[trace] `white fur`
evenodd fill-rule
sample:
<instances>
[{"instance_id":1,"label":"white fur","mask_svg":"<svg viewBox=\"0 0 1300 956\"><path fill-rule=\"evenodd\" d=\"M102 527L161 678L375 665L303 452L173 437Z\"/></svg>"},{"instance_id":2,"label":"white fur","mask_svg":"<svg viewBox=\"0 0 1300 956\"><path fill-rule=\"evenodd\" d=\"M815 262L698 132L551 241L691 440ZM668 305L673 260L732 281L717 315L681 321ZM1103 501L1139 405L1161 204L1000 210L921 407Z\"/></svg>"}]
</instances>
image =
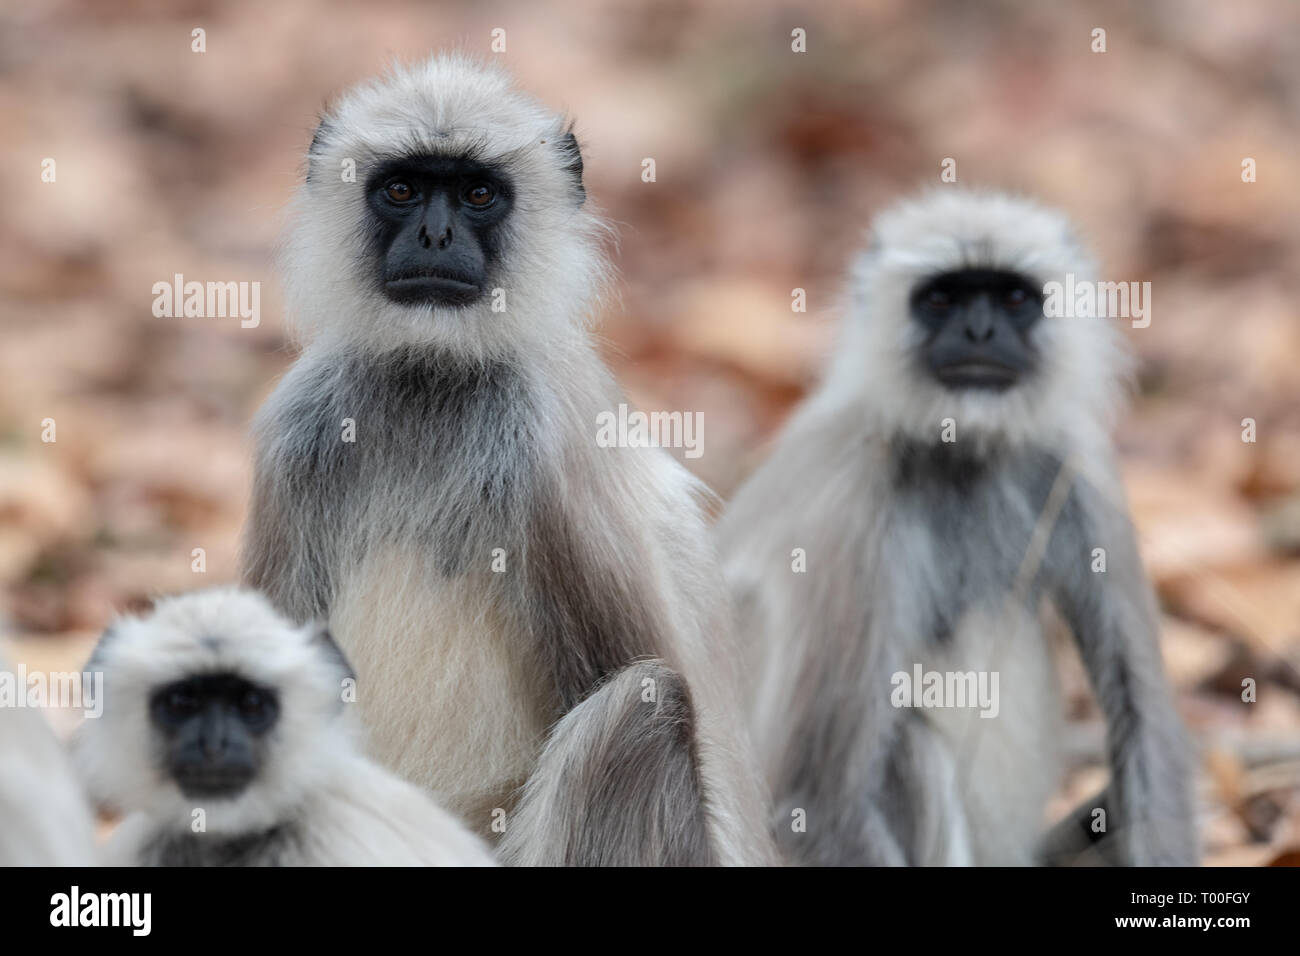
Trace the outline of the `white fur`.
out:
<instances>
[{"instance_id":1,"label":"white fur","mask_svg":"<svg viewBox=\"0 0 1300 956\"><path fill-rule=\"evenodd\" d=\"M947 765L933 770L936 783L948 771L954 777L961 813L941 820L943 828L965 829L963 851L955 860L923 851L919 862L930 866L972 861L984 865L1028 865L1034 862L1032 851L1043 828L1043 810L1062 773L1061 742L1064 726L1054 652L1055 640L1043 629L1044 621L1009 602L999 613L972 612L956 627L950 646L914 650L911 659L930 671L995 673L999 675L998 714L990 720L973 708L929 708L913 712L935 728Z\"/></svg>"},{"instance_id":2,"label":"white fur","mask_svg":"<svg viewBox=\"0 0 1300 956\"><path fill-rule=\"evenodd\" d=\"M408 67L394 66L386 76L349 90L322 118L327 130L309 158L310 175L293 202L281 256L289 314L301 339L380 352L404 345L436 345L481 358L501 357L517 349L550 348L575 335L573 303L588 303L607 275L599 244L605 228L588 204L572 201L571 176L556 145L569 129L566 120L514 89L507 74L459 55L444 55ZM371 275L358 273L358 224L366 220L365 183L377 163L403 153L460 155L475 150L505 165L517 188L508 225L511 266L505 280L506 312L492 312L490 297L464 309L393 304L378 291ZM356 163L356 182L344 182L340 173L345 159Z\"/></svg>"},{"instance_id":3,"label":"white fur","mask_svg":"<svg viewBox=\"0 0 1300 956\"><path fill-rule=\"evenodd\" d=\"M63 748L42 716L30 708L0 707L0 866L85 866L94 863L94 834L90 808ZM4 661L0 659L0 669L7 669Z\"/></svg>"},{"instance_id":4,"label":"white fur","mask_svg":"<svg viewBox=\"0 0 1300 956\"><path fill-rule=\"evenodd\" d=\"M434 792L442 803L477 829L488 831L493 811L503 806L505 796L524 784L546 735L548 721L523 658L511 642L517 640L482 579L443 579L427 557L410 551L371 553L355 574L345 580L330 620L363 682L359 701L365 725L371 729L375 757L407 779Z\"/></svg>"},{"instance_id":5,"label":"white fur","mask_svg":"<svg viewBox=\"0 0 1300 956\"><path fill-rule=\"evenodd\" d=\"M922 329L909 318L909 292L925 276L961 268L989 268L1020 272L1040 285L1074 274L1077 281L1096 281L1096 266L1063 214L1028 200L999 193L957 189L937 189L891 207L879 215L871 229L869 246L853 267L846 322L824 386L810 403L817 409L849 399L866 410L865 430L903 433L933 441L946 417L956 421L960 440L1026 442L1103 452L1109 445L1109 430L1132 365L1113 317L1045 317L1030 332L1043 364L1040 374L1007 392L971 389L954 392L915 372L913 355Z\"/></svg>"},{"instance_id":6,"label":"white fur","mask_svg":"<svg viewBox=\"0 0 1300 956\"><path fill-rule=\"evenodd\" d=\"M343 704L344 673L324 651L315 626L292 627L256 592L221 588L159 601L151 616L122 618L110 628L89 666L104 673L105 710L100 718L83 722L76 735L75 754L93 798L107 808L132 813L106 851L111 862L133 861L146 840L161 832L187 832L196 805L204 809L208 836L251 834L288 821L301 832L302 858L291 861L307 865L490 865L491 859L481 842L419 790L388 773L360 752L357 736ZM194 674L231 673L278 691L280 713L270 737L270 752L253 783L235 798L198 800L186 797L156 759L157 741L147 711L153 690Z\"/></svg>"}]
</instances>

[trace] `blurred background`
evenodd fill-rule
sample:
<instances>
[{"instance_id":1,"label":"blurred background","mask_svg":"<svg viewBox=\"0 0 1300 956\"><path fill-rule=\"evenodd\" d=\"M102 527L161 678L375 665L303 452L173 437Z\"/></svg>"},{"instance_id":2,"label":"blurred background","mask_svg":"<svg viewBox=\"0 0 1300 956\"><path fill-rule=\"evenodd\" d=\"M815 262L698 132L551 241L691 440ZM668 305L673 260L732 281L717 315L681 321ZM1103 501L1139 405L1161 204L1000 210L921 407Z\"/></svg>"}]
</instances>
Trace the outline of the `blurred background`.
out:
<instances>
[{"instance_id":1,"label":"blurred background","mask_svg":"<svg viewBox=\"0 0 1300 956\"><path fill-rule=\"evenodd\" d=\"M584 150L588 191L617 225L621 297L602 317L605 354L637 406L704 412L704 457L685 461L725 498L762 457L766 443L815 377L832 331L843 271L876 209L918 186L937 184L942 160L956 158L959 183L1020 189L1067 209L1095 244L1110 279L1152 282L1152 325L1127 333L1142 362L1138 393L1119 435L1145 557L1162 601L1166 661L1204 755L1201 787L1206 863L1259 865L1300 859L1300 191L1300 6L1290 0L1057 3L906 0L837 4L605 0L558 3L278 2L4 2L0 7L0 584L6 654L34 669L79 669L108 617L159 594L232 581L250 476L247 422L290 360L272 257L281 211L296 184L317 113L329 96L381 69L388 59L455 47L496 59L547 104L572 112ZM262 282L261 326L245 330L235 318L154 318L152 285L179 272L189 280ZM1057 807L1103 782L1101 725L1078 672L1067 676L1074 766ZM793 288L806 289L808 312L791 311ZM506 52L491 53L492 29L505 29ZM807 53L791 52L793 29L805 29ZM1257 681L1257 702L1240 700L1245 677ZM640 179L645 157L656 159L657 182ZM1244 418L1257 422L1257 442L1242 442ZM57 441L42 442L42 420L55 419ZM1242 182L1243 159L1256 161L1257 182ZM204 29L206 52L191 51L193 29ZM55 159L55 182L42 182L43 160ZM1104 29L1106 52L1093 52L1095 28Z\"/></svg>"}]
</instances>

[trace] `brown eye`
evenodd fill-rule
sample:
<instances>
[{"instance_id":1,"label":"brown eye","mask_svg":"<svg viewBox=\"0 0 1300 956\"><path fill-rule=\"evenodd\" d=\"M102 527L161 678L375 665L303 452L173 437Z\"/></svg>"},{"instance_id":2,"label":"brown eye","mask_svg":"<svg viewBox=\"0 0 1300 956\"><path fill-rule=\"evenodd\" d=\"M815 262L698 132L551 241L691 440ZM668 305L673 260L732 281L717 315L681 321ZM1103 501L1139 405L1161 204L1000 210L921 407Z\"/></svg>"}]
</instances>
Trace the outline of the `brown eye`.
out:
<instances>
[{"instance_id":1,"label":"brown eye","mask_svg":"<svg viewBox=\"0 0 1300 956\"><path fill-rule=\"evenodd\" d=\"M415 195L414 189L407 183L400 180L395 180L388 183L385 187L385 192L389 199L395 202L402 203L410 201Z\"/></svg>"},{"instance_id":2,"label":"brown eye","mask_svg":"<svg viewBox=\"0 0 1300 956\"><path fill-rule=\"evenodd\" d=\"M929 291L925 297L925 301L928 306L935 309L946 309L950 304L950 298L946 293L937 289Z\"/></svg>"},{"instance_id":3,"label":"brown eye","mask_svg":"<svg viewBox=\"0 0 1300 956\"><path fill-rule=\"evenodd\" d=\"M1018 287L1010 290L1005 296L1005 301L1007 305L1013 308L1018 308L1024 305L1028 300L1028 293L1024 288Z\"/></svg>"},{"instance_id":4,"label":"brown eye","mask_svg":"<svg viewBox=\"0 0 1300 956\"><path fill-rule=\"evenodd\" d=\"M480 182L470 185L464 192L464 201L473 206L481 208L488 206L495 200L496 193L492 186L485 182Z\"/></svg>"}]
</instances>

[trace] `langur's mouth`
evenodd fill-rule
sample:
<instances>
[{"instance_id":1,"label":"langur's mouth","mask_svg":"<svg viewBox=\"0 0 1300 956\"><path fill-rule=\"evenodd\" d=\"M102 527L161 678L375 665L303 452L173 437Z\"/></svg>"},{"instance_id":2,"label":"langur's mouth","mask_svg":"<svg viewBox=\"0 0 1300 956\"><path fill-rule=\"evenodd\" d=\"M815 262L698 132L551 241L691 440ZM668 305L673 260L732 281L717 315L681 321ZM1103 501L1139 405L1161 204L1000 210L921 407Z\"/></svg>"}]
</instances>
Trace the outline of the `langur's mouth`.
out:
<instances>
[{"instance_id":1,"label":"langur's mouth","mask_svg":"<svg viewBox=\"0 0 1300 956\"><path fill-rule=\"evenodd\" d=\"M430 303L448 305L465 305L479 298L482 291L477 284L449 274L429 272L402 276L386 281L384 285L385 294L390 300L406 304Z\"/></svg>"},{"instance_id":2,"label":"langur's mouth","mask_svg":"<svg viewBox=\"0 0 1300 956\"><path fill-rule=\"evenodd\" d=\"M238 796L251 782L253 774L243 771L230 771L208 770L174 775L176 782L182 793L188 798L232 798Z\"/></svg>"},{"instance_id":3,"label":"langur's mouth","mask_svg":"<svg viewBox=\"0 0 1300 956\"><path fill-rule=\"evenodd\" d=\"M1019 371L1004 364L988 360L977 360L967 359L940 366L935 371L936 378L943 384L951 388L985 388L1000 391L1011 387L1019 379Z\"/></svg>"}]
</instances>

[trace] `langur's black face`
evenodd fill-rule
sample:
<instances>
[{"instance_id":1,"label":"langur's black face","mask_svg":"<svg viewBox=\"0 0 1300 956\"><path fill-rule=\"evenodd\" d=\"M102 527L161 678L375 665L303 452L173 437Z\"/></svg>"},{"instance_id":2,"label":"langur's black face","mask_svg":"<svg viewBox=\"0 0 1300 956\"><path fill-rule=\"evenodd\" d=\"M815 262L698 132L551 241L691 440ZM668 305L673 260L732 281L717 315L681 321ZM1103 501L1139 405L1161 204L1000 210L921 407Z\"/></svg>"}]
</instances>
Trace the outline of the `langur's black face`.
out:
<instances>
[{"instance_id":1,"label":"langur's black face","mask_svg":"<svg viewBox=\"0 0 1300 956\"><path fill-rule=\"evenodd\" d=\"M1042 291L1023 275L991 269L965 269L932 276L914 287L910 304L912 316L927 333L919 351L922 364L935 379L951 390L977 388L1003 391L1034 371L1038 358L1029 337L1031 328L1042 318Z\"/></svg>"},{"instance_id":2,"label":"langur's black face","mask_svg":"<svg viewBox=\"0 0 1300 956\"><path fill-rule=\"evenodd\" d=\"M509 179L489 165L461 157L416 156L385 163L369 180L366 193L374 219L372 235L376 245L378 280L386 297L397 303L463 307L487 293L490 278L501 257L503 226L513 205Z\"/></svg>"},{"instance_id":3,"label":"langur's black face","mask_svg":"<svg viewBox=\"0 0 1300 956\"><path fill-rule=\"evenodd\" d=\"M187 798L235 797L254 779L262 760L266 736L278 721L279 709L276 691L254 684L234 674L198 675L159 688L150 699L150 717L162 740L162 762Z\"/></svg>"}]
</instances>

